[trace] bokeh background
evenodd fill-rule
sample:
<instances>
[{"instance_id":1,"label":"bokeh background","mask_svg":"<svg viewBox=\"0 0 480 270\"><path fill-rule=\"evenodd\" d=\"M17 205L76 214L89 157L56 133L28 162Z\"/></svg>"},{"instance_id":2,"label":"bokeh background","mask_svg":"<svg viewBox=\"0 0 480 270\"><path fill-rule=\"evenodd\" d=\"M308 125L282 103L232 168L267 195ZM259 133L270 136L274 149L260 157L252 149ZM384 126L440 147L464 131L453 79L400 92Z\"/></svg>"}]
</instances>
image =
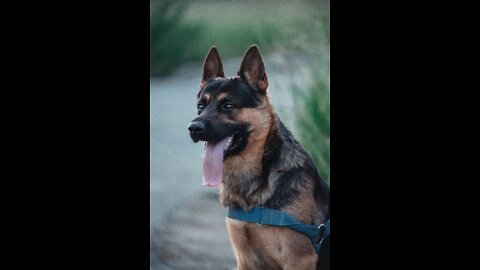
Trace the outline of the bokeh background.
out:
<instances>
[{"instance_id":1,"label":"bokeh background","mask_svg":"<svg viewBox=\"0 0 480 270\"><path fill-rule=\"evenodd\" d=\"M201 186L203 145L192 143L188 136L187 125L196 116L196 95L202 73L202 63L209 49L215 45L219 51L226 76L235 76L242 58L250 44L258 44L263 57L269 81L269 92L274 108L282 120L312 156L322 177L330 183L330 1L301 0L297 1L270 0L262 1L205 0L201 1L167 0L150 0L150 43L151 179L151 269L234 269L235 263L232 250L227 237L224 221L225 210L220 206L218 199L218 188L209 188Z\"/></svg>"}]
</instances>

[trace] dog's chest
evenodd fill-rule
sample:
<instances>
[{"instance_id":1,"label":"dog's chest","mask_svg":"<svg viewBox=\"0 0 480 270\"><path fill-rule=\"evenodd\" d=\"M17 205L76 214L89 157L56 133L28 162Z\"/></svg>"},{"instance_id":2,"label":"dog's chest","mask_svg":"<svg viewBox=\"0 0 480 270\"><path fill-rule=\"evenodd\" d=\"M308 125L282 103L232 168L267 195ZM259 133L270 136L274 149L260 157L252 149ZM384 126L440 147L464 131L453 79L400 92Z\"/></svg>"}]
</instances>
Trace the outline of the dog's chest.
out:
<instances>
[{"instance_id":1,"label":"dog's chest","mask_svg":"<svg viewBox=\"0 0 480 270\"><path fill-rule=\"evenodd\" d=\"M229 235L231 241L239 260L246 263L250 267L253 269L275 269L279 268L276 257L280 256L277 252L277 246L279 246L278 239L275 239L272 234L272 228L267 226L244 222L227 218L226 222Z\"/></svg>"},{"instance_id":2,"label":"dog's chest","mask_svg":"<svg viewBox=\"0 0 480 270\"><path fill-rule=\"evenodd\" d=\"M228 218L226 220L228 232L229 232L230 239L235 247L238 251L245 251L251 249L256 239L256 235L257 233L255 229L249 223ZM260 224L256 226L261 226Z\"/></svg>"}]
</instances>

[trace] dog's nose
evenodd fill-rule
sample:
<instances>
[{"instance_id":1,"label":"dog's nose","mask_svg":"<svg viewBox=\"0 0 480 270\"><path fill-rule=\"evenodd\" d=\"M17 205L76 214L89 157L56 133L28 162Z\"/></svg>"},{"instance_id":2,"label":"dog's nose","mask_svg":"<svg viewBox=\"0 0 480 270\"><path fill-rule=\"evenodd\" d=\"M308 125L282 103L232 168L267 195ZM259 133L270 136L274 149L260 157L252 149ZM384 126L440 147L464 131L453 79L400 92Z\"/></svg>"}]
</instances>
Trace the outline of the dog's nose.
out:
<instances>
[{"instance_id":1,"label":"dog's nose","mask_svg":"<svg viewBox=\"0 0 480 270\"><path fill-rule=\"evenodd\" d=\"M195 122L191 122L188 128L192 133L200 133L204 132L206 128L205 124L201 121L193 121Z\"/></svg>"}]
</instances>

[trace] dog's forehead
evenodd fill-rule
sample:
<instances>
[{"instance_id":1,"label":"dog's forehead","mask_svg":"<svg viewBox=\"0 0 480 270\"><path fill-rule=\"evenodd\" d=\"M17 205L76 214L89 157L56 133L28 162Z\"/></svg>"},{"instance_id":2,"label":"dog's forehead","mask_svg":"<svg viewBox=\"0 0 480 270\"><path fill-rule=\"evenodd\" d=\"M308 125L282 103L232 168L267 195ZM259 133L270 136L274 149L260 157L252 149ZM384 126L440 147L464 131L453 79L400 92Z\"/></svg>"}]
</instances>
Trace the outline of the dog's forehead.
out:
<instances>
[{"instance_id":1,"label":"dog's forehead","mask_svg":"<svg viewBox=\"0 0 480 270\"><path fill-rule=\"evenodd\" d=\"M213 98L218 97L222 93L232 94L233 95L241 93L239 92L249 91L247 84L237 77L233 77L229 78L217 78L207 83L201 92L200 97L207 94Z\"/></svg>"},{"instance_id":2,"label":"dog's forehead","mask_svg":"<svg viewBox=\"0 0 480 270\"><path fill-rule=\"evenodd\" d=\"M238 77L233 77L229 78L218 78L208 82L198 95L199 99L205 99L209 103L213 101L214 104L218 101L227 99L233 102L238 106L243 107L248 107L252 108L258 106L261 102L255 93L255 92L245 81Z\"/></svg>"}]
</instances>

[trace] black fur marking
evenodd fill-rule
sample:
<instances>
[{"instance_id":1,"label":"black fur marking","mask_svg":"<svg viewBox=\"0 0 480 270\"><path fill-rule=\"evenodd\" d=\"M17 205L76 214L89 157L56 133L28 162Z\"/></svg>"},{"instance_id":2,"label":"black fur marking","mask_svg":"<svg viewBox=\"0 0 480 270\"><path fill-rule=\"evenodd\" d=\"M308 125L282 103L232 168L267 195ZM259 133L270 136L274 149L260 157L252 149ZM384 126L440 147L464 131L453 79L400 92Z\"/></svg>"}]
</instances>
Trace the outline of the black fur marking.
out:
<instances>
[{"instance_id":1,"label":"black fur marking","mask_svg":"<svg viewBox=\"0 0 480 270\"><path fill-rule=\"evenodd\" d=\"M310 156L293 136L279 119L278 130L273 129L268 137L262 162L263 168L263 173L262 177L263 181L262 186L265 187L268 183L268 178L274 168L281 173L281 175L277 181L277 185L274 193L264 206L266 207L279 209L293 202L305 185L305 180L308 176L314 180L314 197L317 202L321 202L324 207L323 212L326 217L329 218L329 186L321 179L315 166ZM299 167L288 166L288 170L280 171L278 170L284 162L285 156L295 150L301 154L297 158L302 160L303 166Z\"/></svg>"},{"instance_id":2,"label":"black fur marking","mask_svg":"<svg viewBox=\"0 0 480 270\"><path fill-rule=\"evenodd\" d=\"M322 201L323 211L326 219L330 219L330 188L326 182L319 176L317 171L315 167L312 169L315 170L317 176L315 183L314 197L317 202Z\"/></svg>"},{"instance_id":3,"label":"black fur marking","mask_svg":"<svg viewBox=\"0 0 480 270\"><path fill-rule=\"evenodd\" d=\"M204 106L203 110L199 110L199 116L192 121L201 121L205 123L206 131L201 134L190 134L193 140L212 141L217 142L228 136L235 134L241 138L237 148L225 152L224 160L228 157L239 153L245 148L248 143L248 123L240 123L234 124L228 123L224 123L219 120L219 114L224 114L230 117L231 112L226 111L222 109L222 105L228 101L234 105L234 109L251 108L258 107L261 101L255 94L256 91L249 86L247 82L237 77L232 78L218 78L210 79L206 84L204 88L199 91L198 96L199 100ZM210 96L210 102L206 103L204 96L207 92ZM228 93L225 97L218 101L218 96L223 93Z\"/></svg>"},{"instance_id":4,"label":"black fur marking","mask_svg":"<svg viewBox=\"0 0 480 270\"><path fill-rule=\"evenodd\" d=\"M329 217L329 185L321 179L310 156L303 148L279 119L277 115L273 116L278 120L278 125L273 126L268 136L262 160L262 175L258 176L256 190L264 190L268 188L269 178L273 173L277 174L275 191L269 199L263 206L276 209L280 209L292 203L306 187L306 178L314 179L314 187L313 194L316 201L323 206L322 212L324 217ZM240 152L245 148L248 141L248 123L226 124L218 120L218 114L223 113L220 108L222 101L218 102L217 98L222 93L227 93L226 97L237 109L246 108L257 108L262 102L263 96L249 85L243 78L234 77L232 78L216 78L208 81L205 86L199 91L198 96L200 98L207 93L211 96L211 101L197 119L204 120L209 131L201 138L196 139L210 141L218 141L236 132L243 136L240 147L229 153L225 153L225 158ZM292 152L296 153L295 159L288 158Z\"/></svg>"},{"instance_id":5,"label":"black fur marking","mask_svg":"<svg viewBox=\"0 0 480 270\"><path fill-rule=\"evenodd\" d=\"M206 127L206 131L200 134L194 133L195 134L190 133L191 138L194 140L208 141L217 142L235 133L246 137L242 141L239 146L244 148L238 148L233 152L238 152L244 149L248 140L248 134L248 127L249 127L248 123L235 123L237 124L225 123L218 121L215 117L215 115L210 114L206 110L206 115L202 114L198 117L193 120L196 121L200 121L204 122Z\"/></svg>"},{"instance_id":6,"label":"black fur marking","mask_svg":"<svg viewBox=\"0 0 480 270\"><path fill-rule=\"evenodd\" d=\"M268 178L270 174L272 169L277 163L279 159L283 142L281 138L278 133L278 130L273 129L270 132L268 136L267 136L264 153L262 159L262 178L263 180L262 187L266 187L268 184Z\"/></svg>"},{"instance_id":7,"label":"black fur marking","mask_svg":"<svg viewBox=\"0 0 480 270\"><path fill-rule=\"evenodd\" d=\"M308 153L293 136L290 131L286 128L282 122L280 122L280 128L282 135L286 140L288 142L287 145L291 145L292 149L294 148L298 151L301 152L304 159L304 166L303 168L306 174L310 176L314 181L314 197L317 202L321 202L324 208L323 212L326 217L329 218L329 211L330 199L329 195L330 193L330 189L328 185L319 175L317 170L311 157Z\"/></svg>"},{"instance_id":8,"label":"black fur marking","mask_svg":"<svg viewBox=\"0 0 480 270\"><path fill-rule=\"evenodd\" d=\"M248 132L248 124L242 124L237 127L237 135L234 136L240 136L241 140L237 147L235 149L229 150L224 153L224 161L230 156L236 155L237 154L244 150L248 142L249 133Z\"/></svg>"},{"instance_id":9,"label":"black fur marking","mask_svg":"<svg viewBox=\"0 0 480 270\"><path fill-rule=\"evenodd\" d=\"M211 95L214 100L222 93L228 93L227 99L239 108L255 108L261 103L260 99L256 96L257 91L252 88L243 80L236 78L230 78L226 79L222 79L210 80L202 90L198 94L198 98L207 93Z\"/></svg>"},{"instance_id":10,"label":"black fur marking","mask_svg":"<svg viewBox=\"0 0 480 270\"><path fill-rule=\"evenodd\" d=\"M279 119L280 124L279 124L278 128L274 126L268 135L263 158L262 161L264 185L268 184L268 179L273 169L278 169L282 157L282 153L285 154L285 149L290 149L292 146L292 142L293 136ZM301 168L294 168L291 170L283 172L277 181L277 185L274 193L270 199L266 202L265 206L269 208L279 209L287 205L293 201L299 193L298 186L302 180L302 172Z\"/></svg>"},{"instance_id":11,"label":"black fur marking","mask_svg":"<svg viewBox=\"0 0 480 270\"><path fill-rule=\"evenodd\" d=\"M285 206L293 202L299 193L299 185L303 185L302 184L304 177L303 171L301 168L297 168L283 173L282 174L279 179L274 193L270 199L266 202L265 206L269 208L276 209L280 209Z\"/></svg>"}]
</instances>

